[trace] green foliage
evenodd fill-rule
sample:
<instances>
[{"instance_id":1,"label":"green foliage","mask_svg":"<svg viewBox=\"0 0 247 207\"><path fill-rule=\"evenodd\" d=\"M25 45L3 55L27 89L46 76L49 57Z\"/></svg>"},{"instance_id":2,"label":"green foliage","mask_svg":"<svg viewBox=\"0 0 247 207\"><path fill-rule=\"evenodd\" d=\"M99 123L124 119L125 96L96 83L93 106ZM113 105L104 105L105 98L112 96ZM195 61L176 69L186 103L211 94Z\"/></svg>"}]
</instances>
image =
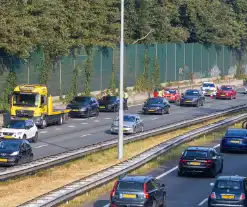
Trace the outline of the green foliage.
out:
<instances>
[{"instance_id":1,"label":"green foliage","mask_svg":"<svg viewBox=\"0 0 247 207\"><path fill-rule=\"evenodd\" d=\"M14 71L10 71L8 75L5 84L6 87L5 87L2 97L0 97L0 109L7 110L9 110L9 106L8 102L9 100L9 96L13 91L17 84L17 76L15 72Z\"/></svg>"},{"instance_id":2,"label":"green foliage","mask_svg":"<svg viewBox=\"0 0 247 207\"><path fill-rule=\"evenodd\" d=\"M238 64L237 67L236 72L234 76L234 78L239 79L243 79L244 77L244 73L243 69L242 69L240 64Z\"/></svg>"},{"instance_id":3,"label":"green foliage","mask_svg":"<svg viewBox=\"0 0 247 207\"><path fill-rule=\"evenodd\" d=\"M84 94L87 96L89 96L91 92L90 87L91 81L92 71L93 73L92 68L92 58L93 60L92 48L90 47L91 48L87 48L87 55L88 55L85 65L84 83Z\"/></svg>"},{"instance_id":4,"label":"green foliage","mask_svg":"<svg viewBox=\"0 0 247 207\"><path fill-rule=\"evenodd\" d=\"M140 92L145 92L150 91L151 87L151 84L149 76L149 67L150 59L148 55L148 51L146 50L145 49L144 62L144 70L142 74L138 77L135 83L134 90Z\"/></svg>"},{"instance_id":5,"label":"green foliage","mask_svg":"<svg viewBox=\"0 0 247 207\"><path fill-rule=\"evenodd\" d=\"M151 81L153 89L155 86L159 86L160 84L160 67L159 63L158 58L156 55L154 58L154 69L152 73L152 79Z\"/></svg>"},{"instance_id":6,"label":"green foliage","mask_svg":"<svg viewBox=\"0 0 247 207\"><path fill-rule=\"evenodd\" d=\"M52 69L52 62L49 52L45 50L45 51L42 50L41 62L40 75L40 83L43 84L47 85L48 80L50 75L50 73Z\"/></svg>"},{"instance_id":7,"label":"green foliage","mask_svg":"<svg viewBox=\"0 0 247 207\"><path fill-rule=\"evenodd\" d=\"M111 78L110 87L109 87L113 93L113 95L116 95L116 83L115 70L115 66L113 62L112 67L112 71Z\"/></svg>"}]
</instances>

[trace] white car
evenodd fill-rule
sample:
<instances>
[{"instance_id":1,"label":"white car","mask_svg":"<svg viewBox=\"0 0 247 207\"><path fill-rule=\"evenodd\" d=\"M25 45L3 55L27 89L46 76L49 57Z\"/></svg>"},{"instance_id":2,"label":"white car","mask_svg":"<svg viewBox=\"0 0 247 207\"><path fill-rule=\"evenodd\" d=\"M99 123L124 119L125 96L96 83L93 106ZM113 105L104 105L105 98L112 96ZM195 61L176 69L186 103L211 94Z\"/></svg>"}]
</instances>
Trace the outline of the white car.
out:
<instances>
[{"instance_id":1,"label":"white car","mask_svg":"<svg viewBox=\"0 0 247 207\"><path fill-rule=\"evenodd\" d=\"M30 140L34 142L37 142L38 138L38 129L35 124L33 120L27 119L29 120L11 120L5 127L4 125L2 129L0 129L0 137L6 139L25 139Z\"/></svg>"},{"instance_id":2,"label":"white car","mask_svg":"<svg viewBox=\"0 0 247 207\"><path fill-rule=\"evenodd\" d=\"M200 88L204 96L208 96L213 95L215 96L217 91L217 89L216 85L212 82L203 82L203 83Z\"/></svg>"}]
</instances>

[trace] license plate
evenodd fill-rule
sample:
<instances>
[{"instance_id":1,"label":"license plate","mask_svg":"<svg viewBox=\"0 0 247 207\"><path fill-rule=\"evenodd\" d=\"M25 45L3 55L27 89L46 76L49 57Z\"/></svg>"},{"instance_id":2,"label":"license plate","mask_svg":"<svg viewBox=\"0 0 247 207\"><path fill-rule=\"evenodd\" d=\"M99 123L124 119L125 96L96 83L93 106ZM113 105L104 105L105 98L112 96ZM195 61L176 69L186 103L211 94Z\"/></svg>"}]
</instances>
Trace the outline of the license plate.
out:
<instances>
[{"instance_id":1,"label":"license plate","mask_svg":"<svg viewBox=\"0 0 247 207\"><path fill-rule=\"evenodd\" d=\"M5 159L0 159L0 162L7 162L9 160Z\"/></svg>"},{"instance_id":2,"label":"license plate","mask_svg":"<svg viewBox=\"0 0 247 207\"><path fill-rule=\"evenodd\" d=\"M221 198L226 199L234 199L236 197L233 195L222 195Z\"/></svg>"},{"instance_id":3,"label":"license plate","mask_svg":"<svg viewBox=\"0 0 247 207\"><path fill-rule=\"evenodd\" d=\"M5 140L6 139L12 138L12 136L4 136Z\"/></svg>"},{"instance_id":4,"label":"license plate","mask_svg":"<svg viewBox=\"0 0 247 207\"><path fill-rule=\"evenodd\" d=\"M224 96L226 95L222 95L220 96Z\"/></svg>"},{"instance_id":5,"label":"license plate","mask_svg":"<svg viewBox=\"0 0 247 207\"><path fill-rule=\"evenodd\" d=\"M136 195L130 194L123 194L123 198L136 198Z\"/></svg>"},{"instance_id":6,"label":"license plate","mask_svg":"<svg viewBox=\"0 0 247 207\"><path fill-rule=\"evenodd\" d=\"M147 110L150 112L154 112L156 110Z\"/></svg>"},{"instance_id":7,"label":"license plate","mask_svg":"<svg viewBox=\"0 0 247 207\"><path fill-rule=\"evenodd\" d=\"M75 111L80 111L76 109L71 110L77 112Z\"/></svg>"},{"instance_id":8,"label":"license plate","mask_svg":"<svg viewBox=\"0 0 247 207\"><path fill-rule=\"evenodd\" d=\"M208 92L208 94L211 94L211 92Z\"/></svg>"},{"instance_id":9,"label":"license plate","mask_svg":"<svg viewBox=\"0 0 247 207\"><path fill-rule=\"evenodd\" d=\"M231 143L240 143L240 141L236 140L231 140Z\"/></svg>"},{"instance_id":10,"label":"license plate","mask_svg":"<svg viewBox=\"0 0 247 207\"><path fill-rule=\"evenodd\" d=\"M190 162L191 165L198 165L196 166L200 165L200 162Z\"/></svg>"},{"instance_id":11,"label":"license plate","mask_svg":"<svg viewBox=\"0 0 247 207\"><path fill-rule=\"evenodd\" d=\"M190 101L185 101L188 102L192 102Z\"/></svg>"},{"instance_id":12,"label":"license plate","mask_svg":"<svg viewBox=\"0 0 247 207\"><path fill-rule=\"evenodd\" d=\"M100 108L105 108L105 106L100 106Z\"/></svg>"}]
</instances>

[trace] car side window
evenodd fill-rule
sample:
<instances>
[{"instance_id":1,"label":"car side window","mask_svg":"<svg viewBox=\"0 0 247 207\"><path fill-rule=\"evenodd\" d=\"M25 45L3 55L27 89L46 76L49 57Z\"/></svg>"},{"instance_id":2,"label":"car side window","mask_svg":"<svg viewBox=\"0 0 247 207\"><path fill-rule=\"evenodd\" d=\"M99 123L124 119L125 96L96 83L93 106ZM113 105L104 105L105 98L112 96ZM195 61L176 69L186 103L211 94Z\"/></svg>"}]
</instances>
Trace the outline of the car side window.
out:
<instances>
[{"instance_id":1,"label":"car side window","mask_svg":"<svg viewBox=\"0 0 247 207\"><path fill-rule=\"evenodd\" d=\"M20 151L25 151L25 144L23 143L20 148Z\"/></svg>"},{"instance_id":2,"label":"car side window","mask_svg":"<svg viewBox=\"0 0 247 207\"><path fill-rule=\"evenodd\" d=\"M147 184L147 188L148 192L155 190L155 186L153 185L151 181L148 181Z\"/></svg>"},{"instance_id":3,"label":"car side window","mask_svg":"<svg viewBox=\"0 0 247 207\"><path fill-rule=\"evenodd\" d=\"M211 158L216 156L216 154L212 149L210 152L210 156Z\"/></svg>"}]
</instances>

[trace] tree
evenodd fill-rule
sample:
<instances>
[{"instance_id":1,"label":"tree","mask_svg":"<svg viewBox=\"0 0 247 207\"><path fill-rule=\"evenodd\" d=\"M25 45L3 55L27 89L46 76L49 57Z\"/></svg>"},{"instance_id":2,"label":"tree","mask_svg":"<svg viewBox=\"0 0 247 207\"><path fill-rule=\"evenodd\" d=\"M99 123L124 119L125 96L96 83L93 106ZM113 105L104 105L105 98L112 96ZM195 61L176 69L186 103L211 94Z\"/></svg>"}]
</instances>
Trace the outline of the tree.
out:
<instances>
[{"instance_id":1,"label":"tree","mask_svg":"<svg viewBox=\"0 0 247 207\"><path fill-rule=\"evenodd\" d=\"M110 88L113 93L114 96L116 93L116 83L115 70L115 66L113 62L112 67L112 72L111 77Z\"/></svg>"},{"instance_id":2,"label":"tree","mask_svg":"<svg viewBox=\"0 0 247 207\"><path fill-rule=\"evenodd\" d=\"M84 84L84 94L87 96L89 96L91 92L90 88L92 72L93 72L92 69L92 56L93 56L92 52L92 48L91 47L87 47L89 48L86 48L87 54L88 55L87 58L85 65Z\"/></svg>"},{"instance_id":3,"label":"tree","mask_svg":"<svg viewBox=\"0 0 247 207\"><path fill-rule=\"evenodd\" d=\"M152 82L151 80L152 86L153 88L160 85L160 66L158 61L159 61L157 56L155 56L154 59L154 69L152 75Z\"/></svg>"}]
</instances>

